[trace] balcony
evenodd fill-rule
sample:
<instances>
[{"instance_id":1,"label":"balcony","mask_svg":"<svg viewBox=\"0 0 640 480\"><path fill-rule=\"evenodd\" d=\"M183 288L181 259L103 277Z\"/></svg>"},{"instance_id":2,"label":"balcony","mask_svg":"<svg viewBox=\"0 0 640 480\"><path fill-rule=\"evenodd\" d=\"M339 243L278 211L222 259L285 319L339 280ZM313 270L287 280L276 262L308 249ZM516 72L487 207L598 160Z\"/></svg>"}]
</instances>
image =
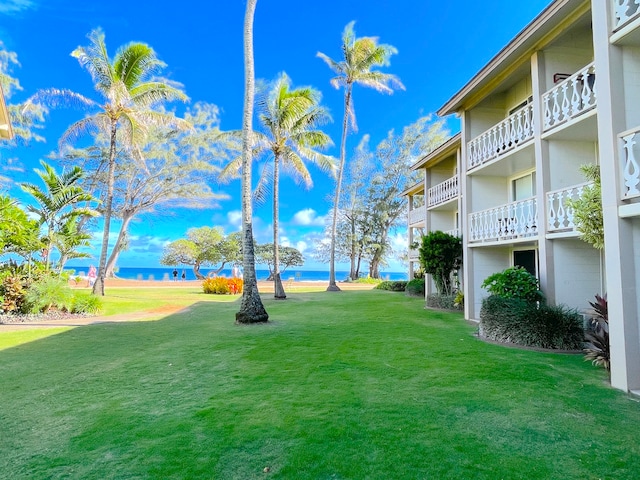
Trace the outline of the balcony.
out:
<instances>
[{"instance_id":1,"label":"balcony","mask_svg":"<svg viewBox=\"0 0 640 480\"><path fill-rule=\"evenodd\" d=\"M636 0L613 0L612 3L614 10L614 23L613 30L614 32L619 30L635 19L640 17L640 6Z\"/></svg>"},{"instance_id":2,"label":"balcony","mask_svg":"<svg viewBox=\"0 0 640 480\"><path fill-rule=\"evenodd\" d=\"M592 182L586 182L568 188L547 192L547 231L550 233L575 232L574 215L573 209L566 204L568 200L576 200L581 196L585 188L593 184Z\"/></svg>"},{"instance_id":3,"label":"balcony","mask_svg":"<svg viewBox=\"0 0 640 480\"><path fill-rule=\"evenodd\" d=\"M515 148L533 137L534 130L533 109L532 104L528 104L510 115L505 119L485 132L475 138L468 143L468 170L471 170L495 159Z\"/></svg>"},{"instance_id":4,"label":"balcony","mask_svg":"<svg viewBox=\"0 0 640 480\"><path fill-rule=\"evenodd\" d=\"M458 176L456 175L433 187L428 190L428 197L427 204L429 208L443 204L458 197L459 193L459 183Z\"/></svg>"},{"instance_id":5,"label":"balcony","mask_svg":"<svg viewBox=\"0 0 640 480\"><path fill-rule=\"evenodd\" d=\"M409 225L412 225L426 222L426 205L421 206L416 208L412 210L410 210L408 215Z\"/></svg>"},{"instance_id":6,"label":"balcony","mask_svg":"<svg viewBox=\"0 0 640 480\"><path fill-rule=\"evenodd\" d=\"M593 62L563 81L542 95L542 107L544 114L543 125L545 133L571 120L578 117L596 106L596 101L595 68Z\"/></svg>"},{"instance_id":7,"label":"balcony","mask_svg":"<svg viewBox=\"0 0 640 480\"><path fill-rule=\"evenodd\" d=\"M457 228L443 232L453 236L458 237L460 237L460 230Z\"/></svg>"},{"instance_id":8,"label":"balcony","mask_svg":"<svg viewBox=\"0 0 640 480\"><path fill-rule=\"evenodd\" d=\"M408 254L409 261L419 261L419 251L416 247L415 249L409 249Z\"/></svg>"},{"instance_id":9,"label":"balcony","mask_svg":"<svg viewBox=\"0 0 640 480\"><path fill-rule=\"evenodd\" d=\"M538 212L536 198L527 199L503 205L493 208L469 214L469 242L491 242L529 238L538 234Z\"/></svg>"},{"instance_id":10,"label":"balcony","mask_svg":"<svg viewBox=\"0 0 640 480\"><path fill-rule=\"evenodd\" d=\"M635 148L636 142L635 137L640 131L640 126L636 128L622 133L618 135L618 140L621 145L621 149L623 165L623 180L624 186L622 189L622 199L628 199L640 196L640 191L638 188L640 184L640 167L636 155L639 149Z\"/></svg>"}]
</instances>

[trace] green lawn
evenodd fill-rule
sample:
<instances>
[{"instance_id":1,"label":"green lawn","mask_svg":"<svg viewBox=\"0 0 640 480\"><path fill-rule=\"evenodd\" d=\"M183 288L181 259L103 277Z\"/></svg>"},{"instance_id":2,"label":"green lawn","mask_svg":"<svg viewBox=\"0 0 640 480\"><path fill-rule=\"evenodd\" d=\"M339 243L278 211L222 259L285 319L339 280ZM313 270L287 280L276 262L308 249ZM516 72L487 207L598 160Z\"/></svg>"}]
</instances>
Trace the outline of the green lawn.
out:
<instances>
[{"instance_id":1,"label":"green lawn","mask_svg":"<svg viewBox=\"0 0 640 480\"><path fill-rule=\"evenodd\" d=\"M376 290L339 293L293 293L286 302L264 298L272 321L269 325L239 326L233 323L237 302L219 302L194 292L159 296L155 303L196 302L188 312L153 322L102 324L59 332L0 351L0 479L385 479L636 479L640 474L640 402L607 386L605 372L583 361L582 355L558 355L511 349L478 341L460 315L423 310L421 300ZM128 304L125 292L106 302Z\"/></svg>"}]
</instances>

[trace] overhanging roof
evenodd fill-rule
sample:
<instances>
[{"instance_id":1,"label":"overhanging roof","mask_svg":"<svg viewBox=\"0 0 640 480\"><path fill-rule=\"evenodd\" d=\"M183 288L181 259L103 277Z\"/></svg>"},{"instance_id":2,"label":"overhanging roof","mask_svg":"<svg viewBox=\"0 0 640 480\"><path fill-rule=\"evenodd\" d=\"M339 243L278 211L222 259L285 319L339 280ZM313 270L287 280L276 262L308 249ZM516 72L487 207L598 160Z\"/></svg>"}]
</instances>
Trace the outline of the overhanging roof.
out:
<instances>
[{"instance_id":1,"label":"overhanging roof","mask_svg":"<svg viewBox=\"0 0 640 480\"><path fill-rule=\"evenodd\" d=\"M474 106L488 94L496 83L505 79L524 62L528 61L532 54L546 45L562 31L567 26L582 16L590 10L590 0L555 0L547 7L508 44L459 91L438 110L437 114L442 117Z\"/></svg>"},{"instance_id":2,"label":"overhanging roof","mask_svg":"<svg viewBox=\"0 0 640 480\"><path fill-rule=\"evenodd\" d=\"M455 153L460 148L461 142L461 133L457 133L435 149L423 157L411 166L411 170L415 170L432 165L445 158Z\"/></svg>"},{"instance_id":3,"label":"overhanging roof","mask_svg":"<svg viewBox=\"0 0 640 480\"><path fill-rule=\"evenodd\" d=\"M2 139L9 140L13 138L13 133L9 117L8 109L7 109L3 91L0 85L0 138Z\"/></svg>"}]
</instances>

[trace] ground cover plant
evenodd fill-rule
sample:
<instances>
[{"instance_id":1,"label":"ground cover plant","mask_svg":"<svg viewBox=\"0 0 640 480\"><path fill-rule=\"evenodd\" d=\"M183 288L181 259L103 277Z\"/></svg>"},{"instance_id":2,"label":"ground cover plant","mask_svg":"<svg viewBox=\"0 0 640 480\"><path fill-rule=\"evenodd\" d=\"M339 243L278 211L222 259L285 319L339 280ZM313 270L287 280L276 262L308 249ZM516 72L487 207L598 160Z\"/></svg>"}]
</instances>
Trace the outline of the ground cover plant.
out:
<instances>
[{"instance_id":1,"label":"ground cover plant","mask_svg":"<svg viewBox=\"0 0 640 480\"><path fill-rule=\"evenodd\" d=\"M293 293L285 303L264 297L271 319L266 325L234 325L237 297L208 295L191 289L114 290L105 299L105 309L157 306L183 304L190 309L152 322L102 324L63 331L42 339L35 333L0 351L0 422L0 471L5 478L98 479L113 478L214 479L413 479L417 478L532 479L636 478L640 467L637 426L640 422L640 403L606 385L606 372L584 361L581 355L564 355L518 350L479 341L460 313L425 311L423 300L380 290L332 293Z\"/></svg>"}]
</instances>

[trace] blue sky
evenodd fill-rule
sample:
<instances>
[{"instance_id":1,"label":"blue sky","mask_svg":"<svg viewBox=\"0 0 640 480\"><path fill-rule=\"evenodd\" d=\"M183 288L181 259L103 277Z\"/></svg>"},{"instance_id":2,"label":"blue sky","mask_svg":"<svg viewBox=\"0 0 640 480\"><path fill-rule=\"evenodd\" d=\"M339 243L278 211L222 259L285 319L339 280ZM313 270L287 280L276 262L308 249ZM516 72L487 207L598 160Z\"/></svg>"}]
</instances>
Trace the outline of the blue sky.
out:
<instances>
[{"instance_id":1,"label":"blue sky","mask_svg":"<svg viewBox=\"0 0 640 480\"><path fill-rule=\"evenodd\" d=\"M288 0L258 0L254 31L256 76L269 81L285 70L295 86L311 85L323 92L323 104L329 108L335 121L324 128L337 146L327 153L338 156L343 94L328 84L333 72L315 54L320 51L339 61L342 30L353 19L357 36L376 36L399 49L387 71L398 75L407 89L388 96L356 86L354 96L359 132L349 137L347 149L352 149L364 134L370 134L374 146L392 129L399 130L422 116L436 111L550 2L546 0L433 1L427 0L331 0L303 2ZM0 0L0 38L7 49L17 52L21 66L12 71L24 88L10 100L17 103L42 88L68 88L96 99L89 74L69 55L77 46L89 44L86 36L93 28L102 27L111 56L122 45L134 40L149 43L168 66L164 75L183 84L192 104L198 101L213 103L221 108L221 128L228 131L241 128L243 85L242 31L245 1L213 0L152 1ZM165 243L181 238L189 227L222 226L227 233L239 229L240 182L212 186L213 190L230 196L214 208L198 211L174 211L173 215L145 216L131 226L131 249L120 256L120 267L155 267ZM328 269L308 256L323 230L323 221L330 208L329 200L335 184L321 172L311 169L315 187L307 190L283 178L280 216L282 242L300 248L307 259L305 269ZM16 160L24 169L14 174L14 181L38 181L32 170L55 147L58 137L80 113L55 111L42 132L48 143L2 151L1 161ZM268 202L254 209L254 233L260 243L271 242L271 208ZM405 271L403 263L394 260L385 271ZM459 129L458 120L452 118L447 121L453 133ZM399 230L396 241L401 247L406 232ZM96 251L102 234L97 232Z\"/></svg>"}]
</instances>

